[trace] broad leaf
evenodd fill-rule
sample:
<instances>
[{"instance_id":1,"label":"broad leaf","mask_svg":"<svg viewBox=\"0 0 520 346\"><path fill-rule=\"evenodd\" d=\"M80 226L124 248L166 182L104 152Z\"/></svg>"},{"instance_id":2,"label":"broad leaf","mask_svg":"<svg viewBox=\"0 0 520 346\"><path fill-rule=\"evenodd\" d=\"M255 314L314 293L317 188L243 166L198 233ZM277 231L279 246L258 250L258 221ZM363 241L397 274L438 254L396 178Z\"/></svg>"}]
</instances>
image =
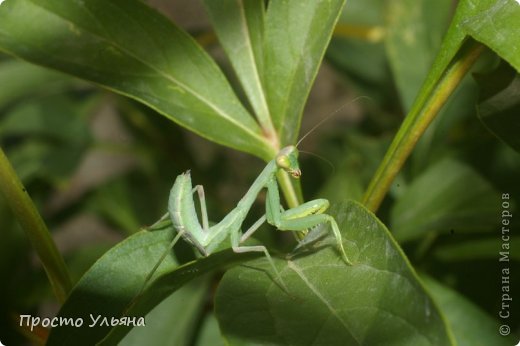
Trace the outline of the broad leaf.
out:
<instances>
[{"instance_id":1,"label":"broad leaf","mask_svg":"<svg viewBox=\"0 0 520 346\"><path fill-rule=\"evenodd\" d=\"M153 277L158 279L153 281L145 291L136 299L146 277L170 243L173 231L169 225L153 232L143 231L137 233L115 246L96 262L74 287L67 300L57 316L66 318L83 319L84 323L81 327L62 326L52 329L47 345L60 345L73 343L77 345L92 345L101 342L108 345L118 344L131 330L132 326L118 325L120 326L100 325L100 321L105 317L118 319L123 316L140 317L147 315L151 310L178 289L190 281L216 269L221 269L228 266L258 257L257 253L237 255L231 249L216 253L208 257L179 266L171 257L166 257ZM102 316L95 327L88 327L92 323L91 314L94 318Z\"/></svg>"},{"instance_id":2,"label":"broad leaf","mask_svg":"<svg viewBox=\"0 0 520 346\"><path fill-rule=\"evenodd\" d=\"M500 56L507 61L520 73L520 34L520 4L515 0L466 0L476 10L461 23L461 27L465 32L492 49Z\"/></svg>"},{"instance_id":3,"label":"broad leaf","mask_svg":"<svg viewBox=\"0 0 520 346\"><path fill-rule=\"evenodd\" d=\"M215 253L208 257L197 260L176 268L172 268L165 274L160 277L145 291L143 295L130 306L126 313L132 316L143 316L174 292L191 280L209 272L219 269L224 269L229 266L241 263L254 258L260 257L261 253L236 254L230 249ZM112 330L108 336L103 340L103 344L110 345L117 344L131 329L131 327L125 326L118 326Z\"/></svg>"},{"instance_id":4,"label":"broad leaf","mask_svg":"<svg viewBox=\"0 0 520 346\"><path fill-rule=\"evenodd\" d=\"M384 26L385 0L349 0L343 11L335 30L331 43L327 50L327 59L339 70L355 81L356 87L360 95L370 95L370 98L378 102L384 102L388 86L392 83L383 41L385 34Z\"/></svg>"},{"instance_id":5,"label":"broad leaf","mask_svg":"<svg viewBox=\"0 0 520 346\"><path fill-rule=\"evenodd\" d=\"M441 43L442 37L447 27L450 14L451 0L445 0L432 2L428 0L405 0L403 1L390 1L386 3L387 35L385 42L389 61L401 98L404 109L408 111L411 107L419 89L430 68L436 53Z\"/></svg>"},{"instance_id":6,"label":"broad leaf","mask_svg":"<svg viewBox=\"0 0 520 346\"><path fill-rule=\"evenodd\" d=\"M88 327L92 321L90 315L106 317L120 317L127 306L138 292L143 283L145 278L166 247L172 233L168 230L151 232L142 231L115 246L96 262L74 287L67 300L60 310L58 316L68 318L83 319L84 323L79 329L73 326L62 326L52 329L48 341L48 345L60 345L72 343L83 345L92 345L99 341L111 330L111 326ZM176 266L172 258L167 257L158 270L159 274Z\"/></svg>"},{"instance_id":7,"label":"broad leaf","mask_svg":"<svg viewBox=\"0 0 520 346\"><path fill-rule=\"evenodd\" d=\"M435 257L443 261L449 262L462 261L474 262L475 260L484 259L495 261L499 258L509 258L509 260L520 262L520 237L512 237L506 242L494 235L493 238L466 241L456 244L449 244L443 245L435 249L434 254Z\"/></svg>"},{"instance_id":8,"label":"broad leaf","mask_svg":"<svg viewBox=\"0 0 520 346\"><path fill-rule=\"evenodd\" d=\"M418 140L424 133L430 123L437 116L439 111L483 50L483 46L471 40L467 40L467 36L461 27L461 23L467 18L482 11L482 3L487 1L481 1L476 5L473 0L461 0L458 4L454 16L433 63L408 113L375 174L363 198L364 204L371 210L378 209L393 180L412 151Z\"/></svg>"},{"instance_id":9,"label":"broad leaf","mask_svg":"<svg viewBox=\"0 0 520 346\"><path fill-rule=\"evenodd\" d=\"M491 231L497 225L500 205L500 195L490 184L476 173L472 168L451 159L445 159L426 170L423 174L413 181L391 210L391 222L393 234L399 241L407 241L419 238L429 232L446 232L444 233L471 231Z\"/></svg>"},{"instance_id":10,"label":"broad leaf","mask_svg":"<svg viewBox=\"0 0 520 346\"><path fill-rule=\"evenodd\" d=\"M331 214L336 218L342 232L347 252L354 264L350 267L344 263L332 245L310 254L295 254L290 259L275 261L288 291L282 290L272 277L272 270L264 259L251 262L250 268L236 267L226 272L217 292L216 310L222 332L232 346L244 343L296 345L452 345L449 333L433 302L426 293L405 256L382 223L362 206L354 202L341 203Z\"/></svg>"},{"instance_id":11,"label":"broad leaf","mask_svg":"<svg viewBox=\"0 0 520 346\"><path fill-rule=\"evenodd\" d=\"M204 306L206 292L208 288L205 280L196 280L179 289L179 290L165 299L156 307L146 315L146 327L141 327L133 328L130 333L118 344L122 346L137 346L149 344L152 345L188 345L197 328L198 320Z\"/></svg>"},{"instance_id":12,"label":"broad leaf","mask_svg":"<svg viewBox=\"0 0 520 346\"><path fill-rule=\"evenodd\" d=\"M495 21L500 19L493 16L501 13L498 9L504 10L511 9L513 19L517 18L515 6L519 6L512 0L462 0L458 4L450 26L444 38L438 54L422 87L418 97L415 103L418 104L422 103L422 98L428 96L430 90L435 87L435 83L459 50L469 34L476 32L474 26L478 25L482 26L483 21L490 25L489 20ZM500 26L500 34L504 35L503 39L507 40L516 47L515 43L519 36L514 37L515 27L520 21L517 20L516 23L508 22L512 25L508 28ZM485 29L493 31L496 26L492 26ZM486 44L491 42L492 40L484 42ZM511 47L504 43L506 47ZM510 51L516 51L516 48Z\"/></svg>"},{"instance_id":13,"label":"broad leaf","mask_svg":"<svg viewBox=\"0 0 520 346\"><path fill-rule=\"evenodd\" d=\"M494 71L486 75L477 76L477 80L481 89L480 94L478 108L478 115L480 119L484 124L492 133L518 152L520 152L520 113L520 78L517 72L506 63L502 62L502 64Z\"/></svg>"},{"instance_id":14,"label":"broad leaf","mask_svg":"<svg viewBox=\"0 0 520 346\"><path fill-rule=\"evenodd\" d=\"M268 159L272 157L272 150L262 134L258 125L241 104L222 73L214 62L192 38L161 15L137 0L98 0L76 1L46 0L7 1L0 9L0 49L33 63L59 70L96 83L109 89L140 101L183 126L213 141Z\"/></svg>"},{"instance_id":15,"label":"broad leaf","mask_svg":"<svg viewBox=\"0 0 520 346\"><path fill-rule=\"evenodd\" d=\"M0 90L0 109L10 102L12 102L18 98L37 91L47 91L53 87L58 88L70 81L64 75L20 61L7 60L0 63L0 85L3 86ZM10 87L3 87L8 85Z\"/></svg>"},{"instance_id":16,"label":"broad leaf","mask_svg":"<svg viewBox=\"0 0 520 346\"><path fill-rule=\"evenodd\" d=\"M196 346L223 346L225 345L221 335L217 320L214 313L210 313L205 319L201 328L201 331L197 340Z\"/></svg>"},{"instance_id":17,"label":"broad leaf","mask_svg":"<svg viewBox=\"0 0 520 346\"><path fill-rule=\"evenodd\" d=\"M294 144L298 135L302 113L306 100L322 59L343 6L345 0L311 1L289 0L269 1L265 20L264 55L264 80L269 108L282 145Z\"/></svg>"},{"instance_id":18,"label":"broad leaf","mask_svg":"<svg viewBox=\"0 0 520 346\"><path fill-rule=\"evenodd\" d=\"M136 187L132 184L121 180L116 180L102 186L96 187L89 197L88 204L88 209L105 218L108 223L116 227L127 232L127 234L132 234L140 228L139 214L143 214L143 208L137 208L132 203L132 194L130 189Z\"/></svg>"},{"instance_id":19,"label":"broad leaf","mask_svg":"<svg viewBox=\"0 0 520 346\"><path fill-rule=\"evenodd\" d=\"M333 159L335 170L334 174L325 182L316 197L327 198L331 203L340 202L346 198L354 200L360 201L364 190L368 184L370 178L380 161L389 142L387 137L378 138L363 136L353 131L349 131L344 137L345 143L341 149L341 156Z\"/></svg>"},{"instance_id":20,"label":"broad leaf","mask_svg":"<svg viewBox=\"0 0 520 346\"><path fill-rule=\"evenodd\" d=\"M86 118L99 103L99 98L95 98L75 99L65 95L59 94L57 95L49 95L45 97L32 99L21 103L5 114L0 121L0 136L30 136L42 138L49 138L62 144L83 144L89 141L89 135Z\"/></svg>"},{"instance_id":21,"label":"broad leaf","mask_svg":"<svg viewBox=\"0 0 520 346\"><path fill-rule=\"evenodd\" d=\"M32 98L12 105L0 120L0 141L7 143L6 150L12 163L21 179L26 183L37 177L55 184L63 183L76 168L79 162L83 157L86 149L91 140L86 124L86 118L99 103L99 98L95 97L76 99L66 95L56 94L38 98Z\"/></svg>"},{"instance_id":22,"label":"broad leaf","mask_svg":"<svg viewBox=\"0 0 520 346\"><path fill-rule=\"evenodd\" d=\"M263 49L265 5L263 1L249 0L225 0L221 1L205 0L204 3L212 20L217 35L242 85L259 121L267 136L276 141L276 136L262 83L263 73Z\"/></svg>"},{"instance_id":23,"label":"broad leaf","mask_svg":"<svg viewBox=\"0 0 520 346\"><path fill-rule=\"evenodd\" d=\"M500 324L484 312L478 307L458 293L446 287L430 278L422 276L422 281L440 309L446 317L447 322L450 326L458 346L506 346L513 345L516 341L511 336L507 337L501 336L499 333Z\"/></svg>"}]
</instances>

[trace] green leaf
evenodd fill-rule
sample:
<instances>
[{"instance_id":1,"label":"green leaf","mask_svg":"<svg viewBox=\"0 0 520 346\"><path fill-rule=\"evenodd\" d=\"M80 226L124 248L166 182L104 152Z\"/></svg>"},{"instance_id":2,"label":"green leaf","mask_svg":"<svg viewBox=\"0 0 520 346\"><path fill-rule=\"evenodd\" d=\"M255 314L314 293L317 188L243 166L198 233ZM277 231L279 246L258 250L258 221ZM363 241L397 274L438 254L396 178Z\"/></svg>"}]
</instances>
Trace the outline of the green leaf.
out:
<instances>
[{"instance_id":1,"label":"green leaf","mask_svg":"<svg viewBox=\"0 0 520 346\"><path fill-rule=\"evenodd\" d=\"M0 243L0 274L3 278L4 285L0 289L0 294L12 298L7 301L4 309L9 309L10 306L15 306L17 302L29 298L26 296L18 295L21 291L19 285L12 284L14 282L28 282L19 276L20 270L13 270L13 263L17 263L20 267L27 265L27 259L22 254L27 254L29 245L26 236L21 228L17 223L15 218L8 206L6 200L0 196L0 229L2 229L2 240ZM23 291L27 292L29 290L25 289Z\"/></svg>"},{"instance_id":2,"label":"green leaf","mask_svg":"<svg viewBox=\"0 0 520 346\"><path fill-rule=\"evenodd\" d=\"M390 1L386 3L387 34L385 42L389 61L401 98L404 110L409 110L430 68L436 53L441 43L442 36L447 28L452 0L445 0L432 2L428 0L402 0L400 1Z\"/></svg>"},{"instance_id":3,"label":"green leaf","mask_svg":"<svg viewBox=\"0 0 520 346\"><path fill-rule=\"evenodd\" d=\"M71 278L72 282L75 283L79 281L79 280L96 261L114 245L113 242L103 241L90 245L85 245L80 248L76 250L71 254L66 257L67 268L68 268Z\"/></svg>"},{"instance_id":4,"label":"green leaf","mask_svg":"<svg viewBox=\"0 0 520 346\"><path fill-rule=\"evenodd\" d=\"M88 203L89 209L102 216L111 224L117 228L125 231L129 234L135 233L135 230L139 228L140 223L138 217L139 213L142 212L142 207L140 210L132 205L130 186L133 188L134 186L121 180L116 180L105 185L97 187L90 198Z\"/></svg>"},{"instance_id":5,"label":"green leaf","mask_svg":"<svg viewBox=\"0 0 520 346\"><path fill-rule=\"evenodd\" d=\"M476 76L478 82L481 90L478 107L478 115L483 124L496 136L518 152L520 152L520 120L520 76L508 64L502 62L500 66L494 71L486 75Z\"/></svg>"},{"instance_id":6,"label":"green leaf","mask_svg":"<svg viewBox=\"0 0 520 346\"><path fill-rule=\"evenodd\" d=\"M146 327L141 327L133 328L130 333L118 344L124 346L139 345L188 345L196 329L198 319L204 304L204 300L207 290L206 280L195 280L180 289L169 297L164 300L156 307L151 312L146 315Z\"/></svg>"},{"instance_id":7,"label":"green leaf","mask_svg":"<svg viewBox=\"0 0 520 346\"><path fill-rule=\"evenodd\" d=\"M260 123L267 137L277 141L276 136L262 83L263 71L263 44L265 5L263 1L231 0L216 1L206 0L204 2L218 37L240 81Z\"/></svg>"},{"instance_id":8,"label":"green leaf","mask_svg":"<svg viewBox=\"0 0 520 346\"><path fill-rule=\"evenodd\" d=\"M234 253L232 249L228 249L213 254L209 256L185 264L179 267L171 267L155 281L148 288L127 310L127 315L134 316L143 316L174 292L193 279L212 271L241 263L251 259L259 257L263 255L259 253L250 253L238 254ZM116 344L130 331L131 327L119 326L112 330L108 336L103 341L104 344L111 345ZM169 241L163 243L164 247L168 245Z\"/></svg>"},{"instance_id":9,"label":"green leaf","mask_svg":"<svg viewBox=\"0 0 520 346\"><path fill-rule=\"evenodd\" d=\"M382 26L385 18L385 0L349 0L347 4L343 9L338 27L343 23L347 23L362 27L375 29ZM374 37L369 35L367 38L365 35L365 39L374 39ZM344 35L347 37L351 37L351 35ZM356 37L354 34L352 37ZM381 36L377 37L381 39Z\"/></svg>"},{"instance_id":10,"label":"green leaf","mask_svg":"<svg viewBox=\"0 0 520 346\"><path fill-rule=\"evenodd\" d=\"M511 64L516 70L520 72L520 37L518 34L520 31L520 7L517 0L467 0L468 4L476 10L461 23L461 28L468 34L478 41L486 45Z\"/></svg>"},{"instance_id":11,"label":"green leaf","mask_svg":"<svg viewBox=\"0 0 520 346\"><path fill-rule=\"evenodd\" d=\"M506 2L508 6L512 5L517 6L512 0L461 0L458 4L449 28L443 39L442 45L438 48L438 53L432 66L422 86L415 104L418 107L422 106L432 90L436 87L436 83L449 65L450 61L456 56L466 39L471 28L468 24L478 18L482 19L495 13L490 10L495 4L497 8L503 7Z\"/></svg>"},{"instance_id":12,"label":"green leaf","mask_svg":"<svg viewBox=\"0 0 520 346\"><path fill-rule=\"evenodd\" d=\"M8 154L13 166L21 180L26 183L30 183L35 178L43 178L48 174L42 168L46 159L52 157L53 153L53 147L49 144L33 141L30 142L23 143L10 150Z\"/></svg>"},{"instance_id":13,"label":"green leaf","mask_svg":"<svg viewBox=\"0 0 520 346\"><path fill-rule=\"evenodd\" d=\"M0 121L0 136L38 136L41 138L49 138L69 145L74 143L81 144L85 144L91 138L88 130L86 118L93 108L99 104L99 98L94 97L81 100L74 99L65 95L59 94L33 99L21 103L8 112Z\"/></svg>"},{"instance_id":14,"label":"green leaf","mask_svg":"<svg viewBox=\"0 0 520 346\"><path fill-rule=\"evenodd\" d=\"M0 49L33 63L59 70L90 81L144 103L183 126L215 142L253 154L267 160L273 156L271 148L262 134L259 126L241 104L222 73L213 61L193 39L157 12L137 0L96 0L65 2L58 0L22 0L5 2L0 13Z\"/></svg>"},{"instance_id":15,"label":"green leaf","mask_svg":"<svg viewBox=\"0 0 520 346\"><path fill-rule=\"evenodd\" d=\"M503 346L514 345L516 341L513 337L504 337L499 334L499 323L471 302L456 292L446 287L430 278L423 276L422 281L438 305L440 309L445 315L446 319L452 330L458 346L486 346L490 345L499 346Z\"/></svg>"},{"instance_id":16,"label":"green leaf","mask_svg":"<svg viewBox=\"0 0 520 346\"><path fill-rule=\"evenodd\" d=\"M467 36L461 28L461 23L467 18L481 10L481 0L477 5L471 0L463 0L458 3L454 16L435 59L408 113L375 174L364 196L363 202L372 212L378 209L390 187L393 180L414 148L418 140L423 134L468 72L484 49L482 45L472 40L467 40Z\"/></svg>"},{"instance_id":17,"label":"green leaf","mask_svg":"<svg viewBox=\"0 0 520 346\"><path fill-rule=\"evenodd\" d=\"M79 345L92 345L101 340L112 328L107 326L88 327L92 322L90 315L105 317L121 317L126 307L138 292L143 283L146 276L164 251L172 235L171 230L149 232L142 231L128 238L111 249L95 263L74 287L57 316L67 318L82 319L84 323L81 327L67 326L62 326L52 329L48 341L48 345L59 345L68 344L72 342ZM175 261L168 256L158 269L158 273L162 273L166 270L176 267Z\"/></svg>"},{"instance_id":18,"label":"green leaf","mask_svg":"<svg viewBox=\"0 0 520 346\"><path fill-rule=\"evenodd\" d=\"M445 159L432 166L412 182L407 189L394 205L391 212L391 223L394 236L401 241L408 241L421 237L429 232L444 232L448 233L452 230L457 233L467 231L491 231L497 225L501 202L499 193L485 180L476 173L472 168L451 159Z\"/></svg>"},{"instance_id":19,"label":"green leaf","mask_svg":"<svg viewBox=\"0 0 520 346\"><path fill-rule=\"evenodd\" d=\"M477 18L483 18L494 13L489 12L489 8L496 4L498 8L505 3L512 3L514 0L460 0L458 4L450 25L441 45L438 50L438 53L425 81L422 86L417 99L415 103L418 107L422 105L430 92L436 87L436 82L440 79L442 74L447 68L450 62L460 50L468 35L468 23Z\"/></svg>"},{"instance_id":20,"label":"green leaf","mask_svg":"<svg viewBox=\"0 0 520 346\"><path fill-rule=\"evenodd\" d=\"M60 310L58 317L81 319L85 322L81 327L62 326L52 329L48 341L48 345L61 345L73 342L78 345L91 345L101 342L110 345L116 344L122 340L133 327L124 325L114 326L98 324L94 327L88 327L92 322L90 315L95 317L119 318L124 315L139 317L144 316L178 289L190 281L216 269L218 269L261 256L257 253L236 254L230 249L178 266L172 257L168 257L163 261L154 275L154 280L138 299L135 299L142 287L144 280L171 242L173 231L170 224L152 232L144 231L136 233L114 247L96 262L74 287L65 303Z\"/></svg>"},{"instance_id":21,"label":"green leaf","mask_svg":"<svg viewBox=\"0 0 520 346\"><path fill-rule=\"evenodd\" d=\"M362 200L362 194L368 183L371 176L381 159L388 144L388 138L384 137L378 138L360 135L354 131L350 131L344 137L345 143L338 158L332 158L335 166L335 173L326 181L321 189L316 195L322 198L327 198L331 203L335 202L339 202L347 198L358 201Z\"/></svg>"},{"instance_id":22,"label":"green leaf","mask_svg":"<svg viewBox=\"0 0 520 346\"><path fill-rule=\"evenodd\" d=\"M237 267L226 272L216 294L216 313L223 333L231 345L246 343L296 345L452 345L450 334L434 304L424 290L405 256L382 223L377 218L358 203L348 202L339 205L331 213L336 219L344 237L343 243L355 265L348 266L342 261L336 249L330 246L308 255L296 254L289 259L275 261L288 290L282 290L269 275L272 270L265 259L249 263L248 268Z\"/></svg>"},{"instance_id":23,"label":"green leaf","mask_svg":"<svg viewBox=\"0 0 520 346\"><path fill-rule=\"evenodd\" d=\"M10 102L14 101L18 98L37 91L49 90L51 88L58 87L67 82L67 78L65 76L50 70L31 65L27 63L13 60L8 60L0 63L0 85L10 87L2 87L0 90L0 109Z\"/></svg>"},{"instance_id":24,"label":"green leaf","mask_svg":"<svg viewBox=\"0 0 520 346\"><path fill-rule=\"evenodd\" d=\"M344 0L303 1L297 0L279 0L269 2L265 20L264 71L264 81L268 104L282 147L289 144L294 144L298 135L303 108L313 82L343 6Z\"/></svg>"},{"instance_id":25,"label":"green leaf","mask_svg":"<svg viewBox=\"0 0 520 346\"><path fill-rule=\"evenodd\" d=\"M225 345L221 335L217 320L214 313L210 313L205 319L201 328L201 331L197 340L196 345L199 346L223 346Z\"/></svg>"},{"instance_id":26,"label":"green leaf","mask_svg":"<svg viewBox=\"0 0 520 346\"><path fill-rule=\"evenodd\" d=\"M379 102L383 103L389 86L392 82L384 49L383 40L385 33L384 27L385 5L385 0L349 0L343 11L335 30L332 40L327 50L327 60L333 64L336 69L348 75L348 78L354 80L356 88L361 95L368 95Z\"/></svg>"},{"instance_id":27,"label":"green leaf","mask_svg":"<svg viewBox=\"0 0 520 346\"><path fill-rule=\"evenodd\" d=\"M0 146L0 191L17 220L19 224L23 229L41 263L56 297L61 304L64 301L69 293L72 284L64 260L55 243L43 219L30 196L27 190L21 181L12 165Z\"/></svg>"},{"instance_id":28,"label":"green leaf","mask_svg":"<svg viewBox=\"0 0 520 346\"><path fill-rule=\"evenodd\" d=\"M384 52L384 47L379 41L378 43L366 42L358 40L334 36L327 51L327 60L331 62L337 69L344 73L355 82L355 85L361 95L370 95L370 98L378 102L383 103L387 92L386 88L390 85L390 75Z\"/></svg>"},{"instance_id":29,"label":"green leaf","mask_svg":"<svg viewBox=\"0 0 520 346\"><path fill-rule=\"evenodd\" d=\"M77 167L91 139L86 120L88 116L99 103L99 97L83 97L79 100L64 94L57 94L28 99L9 107L9 111L0 120L0 139L8 142L12 138L16 139L12 145L6 146L6 150L21 179L26 183L37 177L58 185L68 178Z\"/></svg>"},{"instance_id":30,"label":"green leaf","mask_svg":"<svg viewBox=\"0 0 520 346\"><path fill-rule=\"evenodd\" d=\"M520 248L520 237L511 237L507 243L507 248L502 247L506 244L501 237L494 236L492 239L482 239L470 241L466 241L458 244L447 244L434 250L434 256L443 261L449 262L460 261L468 261L472 262L479 259L495 260L501 257L500 251L508 252L508 259L520 262L520 251L516 250Z\"/></svg>"}]
</instances>

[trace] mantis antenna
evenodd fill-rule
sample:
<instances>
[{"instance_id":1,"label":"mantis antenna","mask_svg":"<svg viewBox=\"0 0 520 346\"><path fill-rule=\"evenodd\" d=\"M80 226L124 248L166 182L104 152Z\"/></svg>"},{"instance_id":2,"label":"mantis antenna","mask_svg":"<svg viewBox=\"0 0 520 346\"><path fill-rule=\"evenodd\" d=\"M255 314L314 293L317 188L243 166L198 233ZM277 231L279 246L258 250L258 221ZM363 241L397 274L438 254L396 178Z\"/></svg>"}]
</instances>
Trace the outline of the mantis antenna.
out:
<instances>
[{"instance_id":1,"label":"mantis antenna","mask_svg":"<svg viewBox=\"0 0 520 346\"><path fill-rule=\"evenodd\" d=\"M361 99L365 99L370 100L370 98L366 96L358 96L353 99L346 102L338 108L330 113L311 128L306 134L301 137L295 145L296 148L298 148L299 144L309 135L322 125L324 123L329 120L345 107Z\"/></svg>"},{"instance_id":2,"label":"mantis antenna","mask_svg":"<svg viewBox=\"0 0 520 346\"><path fill-rule=\"evenodd\" d=\"M299 150L300 153L302 153L313 156L321 160L331 167L331 168L334 174L335 170L335 167L333 163L329 160L325 158L324 157L319 155L312 152L307 151Z\"/></svg>"}]
</instances>

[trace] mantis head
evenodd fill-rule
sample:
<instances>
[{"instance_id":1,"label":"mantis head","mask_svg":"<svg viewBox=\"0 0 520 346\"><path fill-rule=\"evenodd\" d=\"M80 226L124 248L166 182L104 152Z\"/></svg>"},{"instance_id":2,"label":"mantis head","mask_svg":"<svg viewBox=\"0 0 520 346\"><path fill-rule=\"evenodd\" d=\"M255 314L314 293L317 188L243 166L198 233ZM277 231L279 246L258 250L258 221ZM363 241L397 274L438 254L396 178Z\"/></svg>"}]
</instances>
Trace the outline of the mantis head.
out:
<instances>
[{"instance_id":1,"label":"mantis head","mask_svg":"<svg viewBox=\"0 0 520 346\"><path fill-rule=\"evenodd\" d=\"M299 167L298 158L298 151L296 147L291 145L283 148L279 152L276 156L275 160L278 168L282 169L288 173L295 178L299 178L301 175L301 171Z\"/></svg>"}]
</instances>

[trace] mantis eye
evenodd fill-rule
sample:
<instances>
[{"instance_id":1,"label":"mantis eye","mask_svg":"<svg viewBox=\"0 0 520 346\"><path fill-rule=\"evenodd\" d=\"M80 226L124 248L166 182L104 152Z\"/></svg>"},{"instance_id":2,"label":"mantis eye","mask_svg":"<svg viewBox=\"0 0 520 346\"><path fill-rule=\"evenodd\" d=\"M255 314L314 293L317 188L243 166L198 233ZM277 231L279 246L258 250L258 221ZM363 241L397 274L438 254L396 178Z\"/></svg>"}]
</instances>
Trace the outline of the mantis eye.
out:
<instances>
[{"instance_id":1,"label":"mantis eye","mask_svg":"<svg viewBox=\"0 0 520 346\"><path fill-rule=\"evenodd\" d=\"M281 155L276 158L276 162L277 166L284 169L288 169L290 165L290 163L288 157L285 155Z\"/></svg>"}]
</instances>

